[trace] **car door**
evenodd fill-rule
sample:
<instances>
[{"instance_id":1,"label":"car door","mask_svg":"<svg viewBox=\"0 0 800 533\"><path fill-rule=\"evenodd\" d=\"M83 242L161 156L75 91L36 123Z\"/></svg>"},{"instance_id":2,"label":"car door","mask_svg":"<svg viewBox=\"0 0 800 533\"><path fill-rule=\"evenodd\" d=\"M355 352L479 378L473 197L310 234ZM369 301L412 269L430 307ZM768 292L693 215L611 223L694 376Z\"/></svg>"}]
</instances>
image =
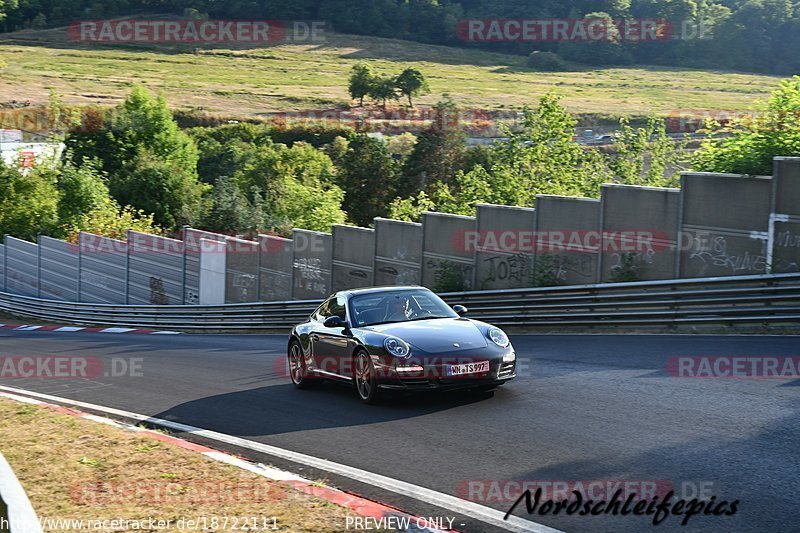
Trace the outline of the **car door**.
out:
<instances>
[{"instance_id":1,"label":"car door","mask_svg":"<svg viewBox=\"0 0 800 533\"><path fill-rule=\"evenodd\" d=\"M310 327L308 333L311 348L310 352L314 369L319 369L321 364L324 364L325 354L325 346L320 341L320 334L324 328L323 324L331 300L329 299L317 308L310 318Z\"/></svg>"},{"instance_id":2,"label":"car door","mask_svg":"<svg viewBox=\"0 0 800 533\"><path fill-rule=\"evenodd\" d=\"M315 343L318 348L316 362L318 369L325 373L343 377L352 377L352 370L350 362L352 336L343 328L326 328L323 323L324 318L316 324L312 335L316 335ZM335 315L347 321L346 298L339 296L330 299L323 310L326 319Z\"/></svg>"}]
</instances>

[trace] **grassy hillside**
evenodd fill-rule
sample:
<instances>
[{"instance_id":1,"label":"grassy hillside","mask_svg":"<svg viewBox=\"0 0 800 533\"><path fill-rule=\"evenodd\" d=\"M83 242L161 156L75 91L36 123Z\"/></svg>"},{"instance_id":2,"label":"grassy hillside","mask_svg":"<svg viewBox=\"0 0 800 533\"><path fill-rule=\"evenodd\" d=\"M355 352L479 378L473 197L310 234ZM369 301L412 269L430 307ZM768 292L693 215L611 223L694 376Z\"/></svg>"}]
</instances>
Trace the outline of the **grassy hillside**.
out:
<instances>
[{"instance_id":1,"label":"grassy hillside","mask_svg":"<svg viewBox=\"0 0 800 533\"><path fill-rule=\"evenodd\" d=\"M576 113L630 114L667 113L677 110L744 110L751 107L754 100L765 97L779 81L773 76L654 67L588 69L554 73L535 72L525 68L525 58L387 39L330 34L324 44L283 45L245 49L217 48L194 49L79 46L69 42L65 29L0 34L0 58L9 65L0 71L0 102L29 99L36 103L46 103L49 89L54 87L67 103L116 103L136 81L164 94L173 107L187 110L201 107L210 112L237 115L252 115L283 110L324 109L349 103L345 84L350 67L358 61L369 61L378 72L395 73L412 63L429 76L432 93L419 99L420 104L434 104L445 91L463 105L496 111L535 102L542 93L552 88L564 95L567 108Z\"/></svg>"}]
</instances>

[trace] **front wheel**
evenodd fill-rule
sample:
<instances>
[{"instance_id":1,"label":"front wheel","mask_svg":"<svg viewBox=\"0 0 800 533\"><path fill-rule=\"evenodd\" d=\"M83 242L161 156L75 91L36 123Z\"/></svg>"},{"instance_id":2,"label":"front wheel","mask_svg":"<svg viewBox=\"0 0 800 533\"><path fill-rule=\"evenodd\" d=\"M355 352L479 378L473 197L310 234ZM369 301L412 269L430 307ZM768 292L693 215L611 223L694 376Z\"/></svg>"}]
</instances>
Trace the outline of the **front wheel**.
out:
<instances>
[{"instance_id":1,"label":"front wheel","mask_svg":"<svg viewBox=\"0 0 800 533\"><path fill-rule=\"evenodd\" d=\"M355 355L354 376L354 382L357 394L363 403L370 404L375 403L378 396L378 389L374 366L371 358L368 353L362 350Z\"/></svg>"},{"instance_id":2,"label":"front wheel","mask_svg":"<svg viewBox=\"0 0 800 533\"><path fill-rule=\"evenodd\" d=\"M293 341L290 346L288 358L290 375L292 382L296 388L301 389L308 387L309 383L309 378L303 353L299 342Z\"/></svg>"}]
</instances>

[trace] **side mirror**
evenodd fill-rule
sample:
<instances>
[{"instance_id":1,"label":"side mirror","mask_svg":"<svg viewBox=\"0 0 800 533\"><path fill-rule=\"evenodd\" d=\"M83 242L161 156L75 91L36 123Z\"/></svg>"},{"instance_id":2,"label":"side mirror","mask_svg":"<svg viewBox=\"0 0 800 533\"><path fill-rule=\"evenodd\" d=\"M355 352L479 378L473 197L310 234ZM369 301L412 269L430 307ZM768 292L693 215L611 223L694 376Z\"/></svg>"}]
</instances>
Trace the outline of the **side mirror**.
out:
<instances>
[{"instance_id":1,"label":"side mirror","mask_svg":"<svg viewBox=\"0 0 800 533\"><path fill-rule=\"evenodd\" d=\"M324 327L333 329L338 328L347 328L348 326L347 321L338 316L331 316L327 317L323 323Z\"/></svg>"},{"instance_id":2,"label":"side mirror","mask_svg":"<svg viewBox=\"0 0 800 533\"><path fill-rule=\"evenodd\" d=\"M454 304L453 309L459 316L463 316L467 314L468 310L465 306L461 305L455 305Z\"/></svg>"}]
</instances>

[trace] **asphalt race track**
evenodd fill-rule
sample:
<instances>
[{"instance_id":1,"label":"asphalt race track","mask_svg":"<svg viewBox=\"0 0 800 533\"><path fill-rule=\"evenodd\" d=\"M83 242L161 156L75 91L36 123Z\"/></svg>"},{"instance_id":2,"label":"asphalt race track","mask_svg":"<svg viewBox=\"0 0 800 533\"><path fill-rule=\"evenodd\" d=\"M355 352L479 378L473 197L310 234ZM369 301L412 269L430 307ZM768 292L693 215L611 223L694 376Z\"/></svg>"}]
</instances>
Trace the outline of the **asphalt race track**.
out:
<instances>
[{"instance_id":1,"label":"asphalt race track","mask_svg":"<svg viewBox=\"0 0 800 533\"><path fill-rule=\"evenodd\" d=\"M304 453L462 497L466 487L487 487L477 497L487 496L491 483L467 485L470 480L498 480L494 487L515 487L505 481L653 481L673 488L690 499L692 490L705 490L721 500L740 500L735 516L695 516L682 528L679 517L670 517L656 527L648 516L528 516L522 504L513 514L566 531L737 531L797 531L797 505L800 495L800 379L713 379L673 377L667 370L669 359L676 356L800 356L800 337L581 335L514 336L521 376L492 395L458 393L392 397L378 406L362 406L349 386L330 384L303 391L294 390L284 370L286 337L276 336L129 335L6 331L0 335L0 356L61 355L102 357L109 368L111 358L140 358L142 376L102 376L82 380L0 378L0 384L168 419ZM417 515L454 516L432 502L425 503L345 479L236 450L262 462L271 463L398 506ZM463 531L496 531L472 519L457 516L455 527ZM512 501L478 501L505 512Z\"/></svg>"}]
</instances>

